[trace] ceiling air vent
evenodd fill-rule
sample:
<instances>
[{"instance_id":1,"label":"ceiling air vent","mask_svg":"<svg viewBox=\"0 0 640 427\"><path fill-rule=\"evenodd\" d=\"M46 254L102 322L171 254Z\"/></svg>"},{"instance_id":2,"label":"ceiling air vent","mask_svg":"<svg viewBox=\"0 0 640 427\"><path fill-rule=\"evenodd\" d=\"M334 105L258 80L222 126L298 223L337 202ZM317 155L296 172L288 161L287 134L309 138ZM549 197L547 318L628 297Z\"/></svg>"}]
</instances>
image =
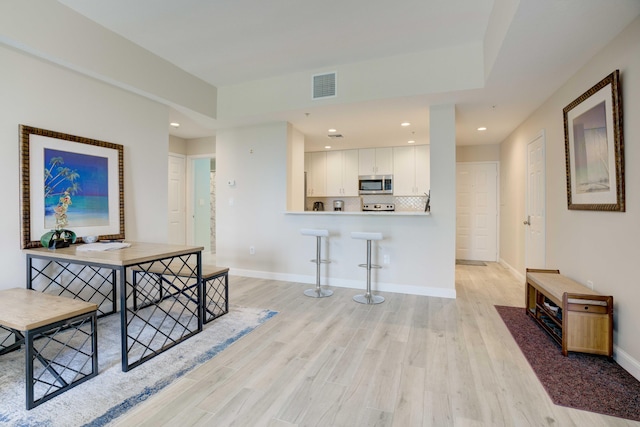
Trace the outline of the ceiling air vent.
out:
<instances>
[{"instance_id":1,"label":"ceiling air vent","mask_svg":"<svg viewBox=\"0 0 640 427\"><path fill-rule=\"evenodd\" d=\"M341 134L331 134L327 135L329 137L327 138L334 139L339 139L343 138L343 135Z\"/></svg>"},{"instance_id":2,"label":"ceiling air vent","mask_svg":"<svg viewBox=\"0 0 640 427\"><path fill-rule=\"evenodd\" d=\"M312 75L312 86L313 88L312 99L320 99L332 97L336 97L336 84L337 76L335 72L330 73Z\"/></svg>"}]
</instances>

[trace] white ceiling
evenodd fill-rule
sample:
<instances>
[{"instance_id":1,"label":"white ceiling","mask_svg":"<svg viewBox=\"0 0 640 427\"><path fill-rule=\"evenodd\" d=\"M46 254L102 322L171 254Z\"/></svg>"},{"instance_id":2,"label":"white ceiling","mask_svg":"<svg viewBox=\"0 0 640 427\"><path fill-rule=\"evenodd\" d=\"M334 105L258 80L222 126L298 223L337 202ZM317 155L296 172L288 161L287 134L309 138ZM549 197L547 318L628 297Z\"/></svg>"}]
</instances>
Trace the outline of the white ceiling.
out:
<instances>
[{"instance_id":1,"label":"white ceiling","mask_svg":"<svg viewBox=\"0 0 640 427\"><path fill-rule=\"evenodd\" d=\"M561 85L640 13L640 0L397 0L393 2L378 0L269 0L206 1L202 0L58 0L69 7L211 84L218 87L298 72L402 54L455 46L484 40L493 7L506 10L515 5L517 9L482 89L467 91L382 100L373 102L283 112L262 117L252 117L251 121L287 120L304 133L307 150L322 149L328 142L339 148L405 144L410 138L421 144L428 142L428 108L431 103L456 103L456 137L459 145L499 143ZM180 128L170 130L171 134L188 139L213 135L224 123L205 124L173 109L170 118L181 123ZM329 128L336 128L345 138L332 142L327 136ZM412 122L408 129L398 126L403 121ZM484 125L489 129L481 134L475 129Z\"/></svg>"}]
</instances>

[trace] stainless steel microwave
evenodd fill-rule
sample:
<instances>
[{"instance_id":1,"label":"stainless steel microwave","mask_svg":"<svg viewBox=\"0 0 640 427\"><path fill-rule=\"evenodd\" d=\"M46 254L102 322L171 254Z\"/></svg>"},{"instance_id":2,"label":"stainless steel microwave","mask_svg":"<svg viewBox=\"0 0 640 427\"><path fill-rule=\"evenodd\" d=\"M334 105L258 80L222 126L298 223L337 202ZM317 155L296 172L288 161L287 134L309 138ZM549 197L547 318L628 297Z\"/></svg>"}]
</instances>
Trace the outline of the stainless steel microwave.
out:
<instances>
[{"instance_id":1,"label":"stainless steel microwave","mask_svg":"<svg viewBox=\"0 0 640 427\"><path fill-rule=\"evenodd\" d=\"M376 194L393 194L393 175L359 175L359 195Z\"/></svg>"}]
</instances>

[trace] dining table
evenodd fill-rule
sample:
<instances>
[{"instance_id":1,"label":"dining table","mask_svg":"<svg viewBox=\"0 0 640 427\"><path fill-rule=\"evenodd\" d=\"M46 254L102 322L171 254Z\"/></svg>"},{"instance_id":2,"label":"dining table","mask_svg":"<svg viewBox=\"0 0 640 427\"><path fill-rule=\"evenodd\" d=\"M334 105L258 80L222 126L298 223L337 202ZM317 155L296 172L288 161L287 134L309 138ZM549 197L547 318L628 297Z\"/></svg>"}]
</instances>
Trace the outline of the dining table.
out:
<instances>
[{"instance_id":1,"label":"dining table","mask_svg":"<svg viewBox=\"0 0 640 427\"><path fill-rule=\"evenodd\" d=\"M202 246L195 246L145 242L109 242L82 243L54 249L42 248L22 249L26 256L27 288L47 293L81 300L98 304L98 317L120 314L122 372L130 370L172 347L202 331L204 315L204 300L202 278Z\"/></svg>"}]
</instances>

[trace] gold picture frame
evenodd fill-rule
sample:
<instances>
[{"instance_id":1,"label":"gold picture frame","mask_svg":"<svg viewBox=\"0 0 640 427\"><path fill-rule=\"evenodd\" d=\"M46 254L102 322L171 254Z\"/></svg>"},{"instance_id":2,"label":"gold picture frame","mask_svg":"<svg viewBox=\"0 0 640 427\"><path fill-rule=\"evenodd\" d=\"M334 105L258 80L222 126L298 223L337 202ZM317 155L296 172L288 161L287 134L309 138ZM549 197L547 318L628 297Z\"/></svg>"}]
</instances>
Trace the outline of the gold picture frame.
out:
<instances>
[{"instance_id":1,"label":"gold picture frame","mask_svg":"<svg viewBox=\"0 0 640 427\"><path fill-rule=\"evenodd\" d=\"M616 211L625 212L624 156L622 99L619 70L615 70L563 109L565 138L566 179L568 209L573 210Z\"/></svg>"},{"instance_id":2,"label":"gold picture frame","mask_svg":"<svg viewBox=\"0 0 640 427\"><path fill-rule=\"evenodd\" d=\"M69 206L65 205L64 213L66 222L68 216L68 228L78 236L80 242L82 236L97 236L101 239L125 239L124 209L123 146L118 144L37 128L25 125L19 125L20 145L20 165L21 249L41 247L40 239L43 234L56 227L55 209L59 199L64 195L70 200Z\"/></svg>"}]
</instances>

